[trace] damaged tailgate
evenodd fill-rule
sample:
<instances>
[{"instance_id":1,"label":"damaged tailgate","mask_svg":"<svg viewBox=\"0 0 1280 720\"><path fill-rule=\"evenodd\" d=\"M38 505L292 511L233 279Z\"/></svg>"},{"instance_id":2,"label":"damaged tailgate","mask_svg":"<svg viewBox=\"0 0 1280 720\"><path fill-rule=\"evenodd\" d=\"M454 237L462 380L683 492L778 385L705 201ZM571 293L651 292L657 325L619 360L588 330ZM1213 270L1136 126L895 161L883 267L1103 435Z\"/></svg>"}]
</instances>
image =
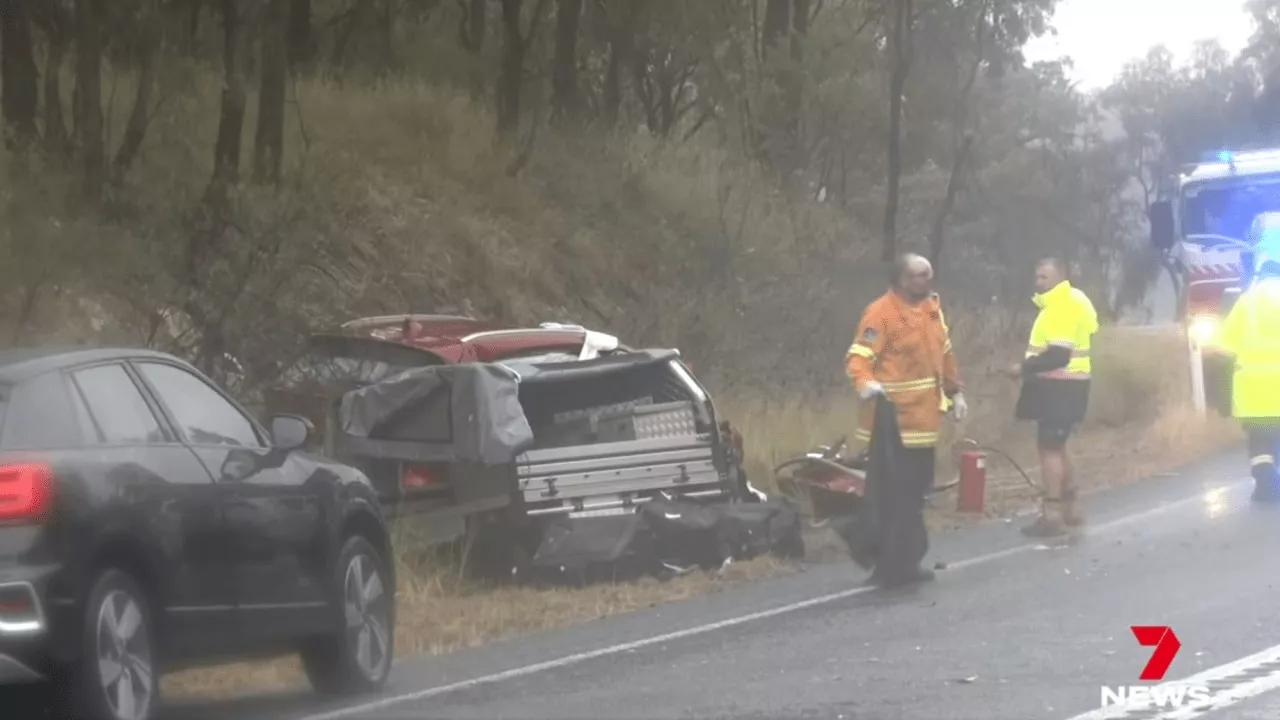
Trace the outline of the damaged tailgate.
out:
<instances>
[{"instance_id":1,"label":"damaged tailgate","mask_svg":"<svg viewBox=\"0 0 1280 720\"><path fill-rule=\"evenodd\" d=\"M534 434L534 445L518 457L516 471L522 498L530 515L570 513L578 516L623 511L657 497L716 497L725 494L725 469L720 459L715 421L706 393L680 362L674 350L647 350L612 355L589 361L538 364L509 362L506 366L520 376L520 402Z\"/></svg>"}]
</instances>

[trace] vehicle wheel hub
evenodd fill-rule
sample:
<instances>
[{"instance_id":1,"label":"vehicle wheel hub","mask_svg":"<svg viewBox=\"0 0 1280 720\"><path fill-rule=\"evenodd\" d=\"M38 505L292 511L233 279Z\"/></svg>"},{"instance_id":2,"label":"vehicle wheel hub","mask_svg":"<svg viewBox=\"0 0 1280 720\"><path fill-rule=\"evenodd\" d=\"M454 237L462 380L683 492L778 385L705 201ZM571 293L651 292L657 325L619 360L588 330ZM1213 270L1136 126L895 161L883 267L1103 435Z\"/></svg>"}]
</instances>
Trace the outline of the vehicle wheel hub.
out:
<instances>
[{"instance_id":1,"label":"vehicle wheel hub","mask_svg":"<svg viewBox=\"0 0 1280 720\"><path fill-rule=\"evenodd\" d=\"M148 716L153 695L154 681L152 662L151 642L140 603L124 591L116 590L107 594L100 606L96 625L98 674L109 707L119 720L137 720Z\"/></svg>"},{"instance_id":2,"label":"vehicle wheel hub","mask_svg":"<svg viewBox=\"0 0 1280 720\"><path fill-rule=\"evenodd\" d=\"M376 565L372 559L363 554L353 557L346 570L344 584L344 599L348 645L354 654L354 659L361 672L370 680L378 680L382 675L390 658L390 642L389 631L390 623L389 600Z\"/></svg>"}]
</instances>

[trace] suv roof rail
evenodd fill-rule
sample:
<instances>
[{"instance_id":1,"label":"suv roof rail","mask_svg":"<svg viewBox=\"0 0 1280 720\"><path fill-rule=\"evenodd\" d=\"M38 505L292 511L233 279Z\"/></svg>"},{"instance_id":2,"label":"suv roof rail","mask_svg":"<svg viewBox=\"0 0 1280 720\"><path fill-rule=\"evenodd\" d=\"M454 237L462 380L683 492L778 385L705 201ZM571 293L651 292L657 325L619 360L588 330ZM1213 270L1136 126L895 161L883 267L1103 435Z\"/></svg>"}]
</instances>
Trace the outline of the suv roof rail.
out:
<instances>
[{"instance_id":1,"label":"suv roof rail","mask_svg":"<svg viewBox=\"0 0 1280 720\"><path fill-rule=\"evenodd\" d=\"M344 323L339 327L346 329L358 328L406 321L472 321L476 319L468 316L440 314L420 314L407 313L401 314L358 318Z\"/></svg>"},{"instance_id":2,"label":"suv roof rail","mask_svg":"<svg viewBox=\"0 0 1280 720\"><path fill-rule=\"evenodd\" d=\"M460 338L462 342L468 342L487 337L495 337L505 335L515 335L535 333L549 333L578 332L585 333L586 329L578 326L570 327L557 327L549 328L545 327L531 328L515 328L479 331Z\"/></svg>"}]
</instances>

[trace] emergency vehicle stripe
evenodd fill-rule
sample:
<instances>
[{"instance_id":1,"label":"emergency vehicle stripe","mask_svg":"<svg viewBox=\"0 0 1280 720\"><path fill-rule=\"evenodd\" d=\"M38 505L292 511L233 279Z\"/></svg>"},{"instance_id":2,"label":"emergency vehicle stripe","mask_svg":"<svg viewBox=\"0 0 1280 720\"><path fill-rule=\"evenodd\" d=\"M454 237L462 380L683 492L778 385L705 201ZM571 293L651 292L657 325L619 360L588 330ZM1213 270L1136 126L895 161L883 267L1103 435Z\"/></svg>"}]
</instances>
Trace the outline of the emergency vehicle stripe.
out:
<instances>
[{"instance_id":1,"label":"emergency vehicle stripe","mask_svg":"<svg viewBox=\"0 0 1280 720\"><path fill-rule=\"evenodd\" d=\"M1275 459L1273 455L1267 454L1255 456L1251 459L1251 466L1255 467L1262 465L1268 464L1275 465Z\"/></svg>"}]
</instances>

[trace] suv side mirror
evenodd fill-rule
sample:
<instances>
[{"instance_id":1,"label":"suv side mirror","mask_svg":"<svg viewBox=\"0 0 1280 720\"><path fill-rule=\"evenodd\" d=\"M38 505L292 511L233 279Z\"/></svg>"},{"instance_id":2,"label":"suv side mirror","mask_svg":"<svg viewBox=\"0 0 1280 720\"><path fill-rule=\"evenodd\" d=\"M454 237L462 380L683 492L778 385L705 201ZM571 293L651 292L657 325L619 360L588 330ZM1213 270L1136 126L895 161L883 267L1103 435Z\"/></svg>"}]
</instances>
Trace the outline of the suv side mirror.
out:
<instances>
[{"instance_id":1,"label":"suv side mirror","mask_svg":"<svg viewBox=\"0 0 1280 720\"><path fill-rule=\"evenodd\" d=\"M312 435L313 427L310 421L302 416L287 414L278 414L271 417L270 429L274 445L280 450L291 451L304 447Z\"/></svg>"},{"instance_id":2,"label":"suv side mirror","mask_svg":"<svg viewBox=\"0 0 1280 720\"><path fill-rule=\"evenodd\" d=\"M1173 210L1171 200L1159 200L1152 203L1148 212L1151 242L1154 247L1160 250L1168 250L1173 247L1175 238Z\"/></svg>"}]
</instances>

